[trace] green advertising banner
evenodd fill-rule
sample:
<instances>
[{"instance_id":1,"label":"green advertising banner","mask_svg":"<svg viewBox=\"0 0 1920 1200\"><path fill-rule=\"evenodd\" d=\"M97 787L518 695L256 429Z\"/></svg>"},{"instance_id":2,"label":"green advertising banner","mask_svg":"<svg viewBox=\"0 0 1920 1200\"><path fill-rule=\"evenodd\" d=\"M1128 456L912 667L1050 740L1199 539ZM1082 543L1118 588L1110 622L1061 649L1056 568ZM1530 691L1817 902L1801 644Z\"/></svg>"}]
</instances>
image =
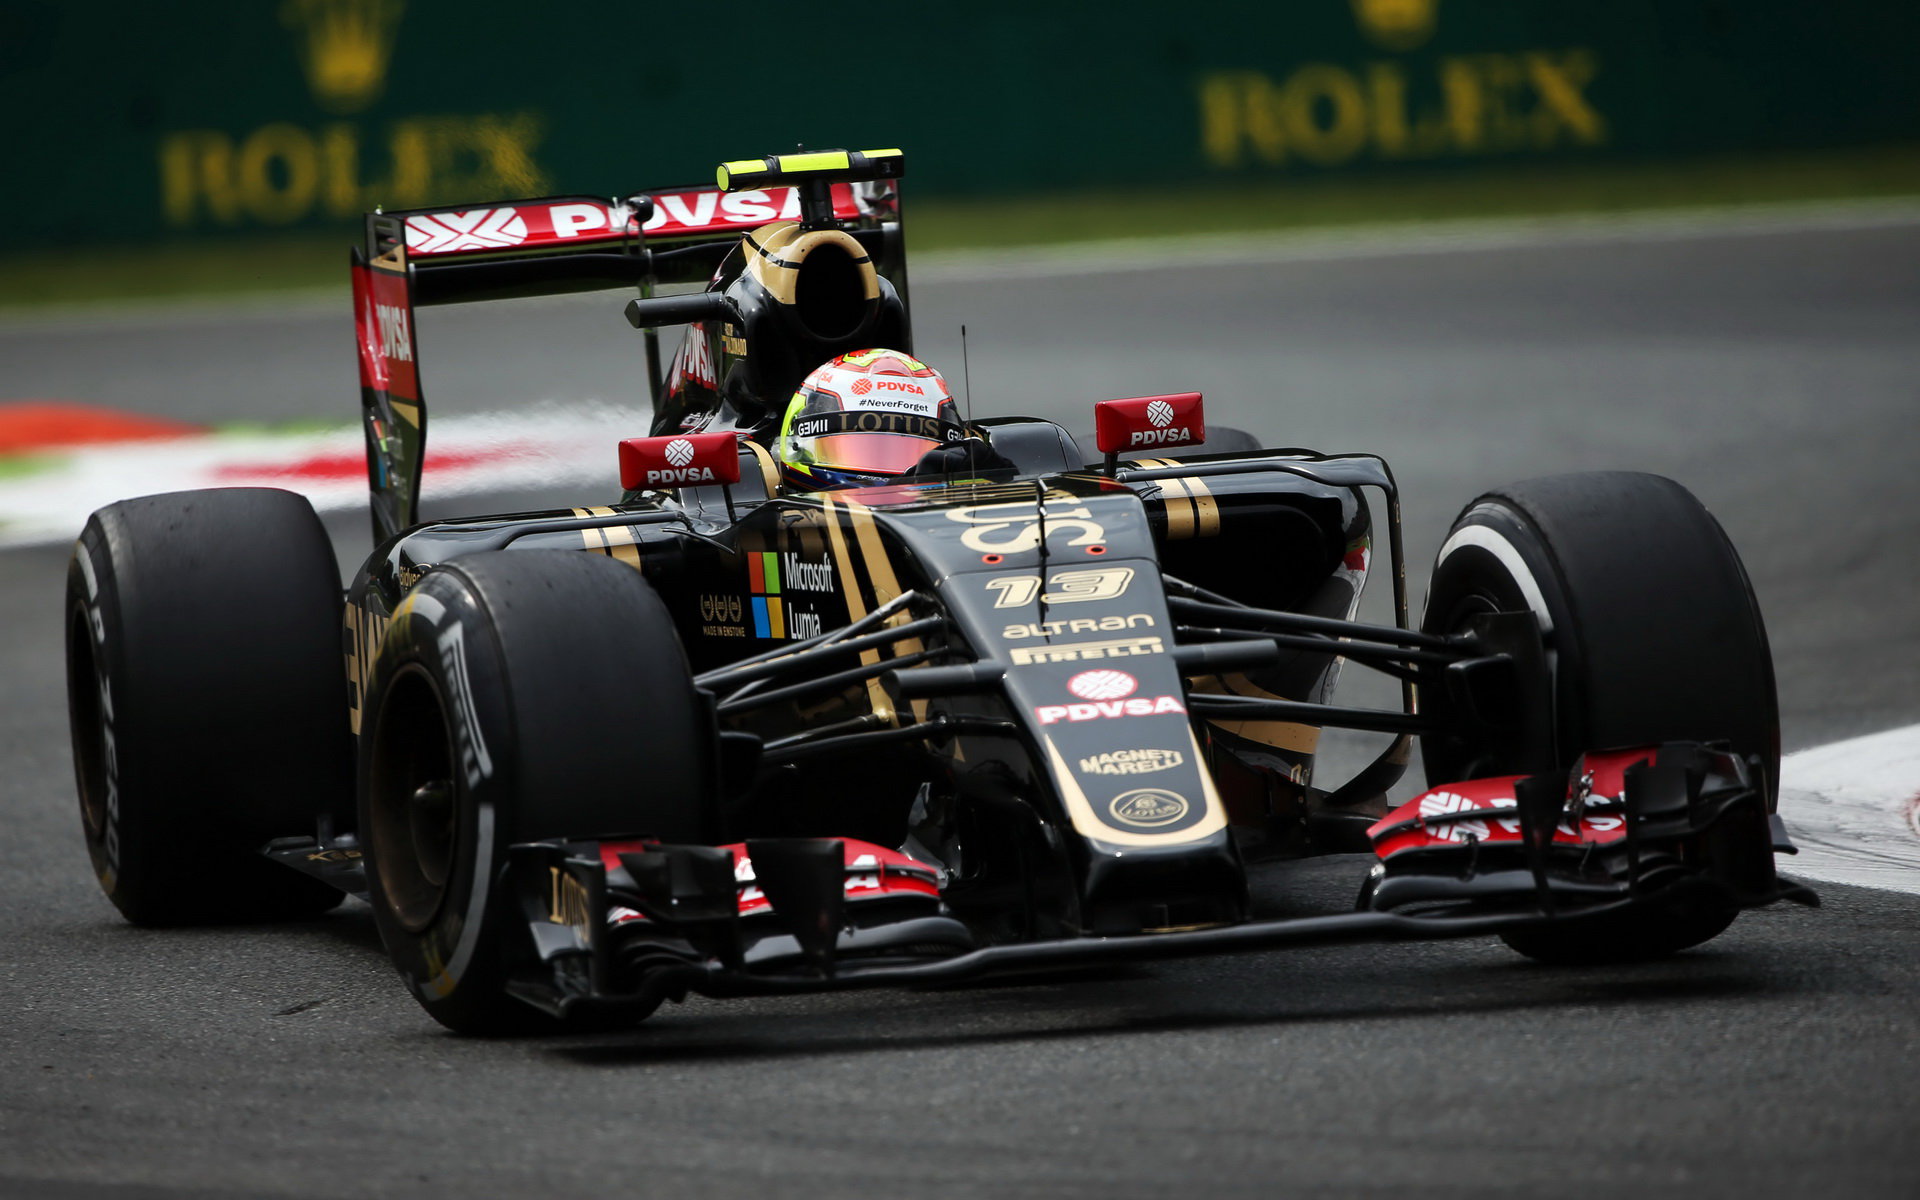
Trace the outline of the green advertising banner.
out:
<instances>
[{"instance_id":1,"label":"green advertising banner","mask_svg":"<svg viewBox=\"0 0 1920 1200\"><path fill-rule=\"evenodd\" d=\"M494 200L562 190L604 194L707 179L718 160L806 146L904 146L914 194L962 194L1252 179L1505 161L1813 146L1920 138L1920 6L1852 0L1294 0L1290 3L908 3L835 18L760 0L714 5L513 5L494 0L267 0L179 5L0 0L0 100L9 116L9 185L0 196L0 251L341 225L369 208Z\"/></svg>"}]
</instances>

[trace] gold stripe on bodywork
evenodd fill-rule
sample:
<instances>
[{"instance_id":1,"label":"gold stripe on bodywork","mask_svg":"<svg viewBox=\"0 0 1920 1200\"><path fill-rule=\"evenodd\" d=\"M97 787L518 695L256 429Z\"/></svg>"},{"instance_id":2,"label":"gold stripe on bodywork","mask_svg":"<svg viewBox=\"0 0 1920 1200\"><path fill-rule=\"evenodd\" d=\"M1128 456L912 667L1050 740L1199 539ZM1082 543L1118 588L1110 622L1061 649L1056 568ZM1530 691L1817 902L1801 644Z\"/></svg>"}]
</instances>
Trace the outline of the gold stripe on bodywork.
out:
<instances>
[{"instance_id":1,"label":"gold stripe on bodywork","mask_svg":"<svg viewBox=\"0 0 1920 1200\"><path fill-rule=\"evenodd\" d=\"M600 531L607 544L606 552L609 556L638 570L642 569L642 562L633 527L623 525L606 527Z\"/></svg>"},{"instance_id":2,"label":"gold stripe on bodywork","mask_svg":"<svg viewBox=\"0 0 1920 1200\"><path fill-rule=\"evenodd\" d=\"M742 444L751 450L757 462L769 496L777 490L779 483L779 471L770 454L766 449L751 439L742 439Z\"/></svg>"},{"instance_id":3,"label":"gold stripe on bodywork","mask_svg":"<svg viewBox=\"0 0 1920 1200\"><path fill-rule=\"evenodd\" d=\"M1321 730L1317 726L1274 720L1228 720L1208 716L1208 723L1225 732L1274 748L1309 755L1315 753ZM1198 693L1237 695L1276 700L1288 699L1253 684L1244 674L1232 674L1225 676L1203 676L1192 679L1191 691Z\"/></svg>"},{"instance_id":4,"label":"gold stripe on bodywork","mask_svg":"<svg viewBox=\"0 0 1920 1200\"><path fill-rule=\"evenodd\" d=\"M870 509L850 498L846 503L853 520L853 527L874 588L876 606L883 605L899 596L902 591L885 545ZM924 647L919 638L907 638L897 644L897 655L909 655L920 652ZM909 703L917 721L925 721L929 706L925 700L915 699Z\"/></svg>"},{"instance_id":5,"label":"gold stripe on bodywork","mask_svg":"<svg viewBox=\"0 0 1920 1200\"><path fill-rule=\"evenodd\" d=\"M420 427L420 404L399 400L388 396L389 406L395 414L410 425L416 428Z\"/></svg>"},{"instance_id":6,"label":"gold stripe on bodywork","mask_svg":"<svg viewBox=\"0 0 1920 1200\"><path fill-rule=\"evenodd\" d=\"M1194 537L1196 521L1194 504L1188 498L1189 492L1181 479L1167 478L1156 481L1160 488L1162 504L1166 515L1166 535L1169 540L1185 540Z\"/></svg>"},{"instance_id":7,"label":"gold stripe on bodywork","mask_svg":"<svg viewBox=\"0 0 1920 1200\"><path fill-rule=\"evenodd\" d=\"M1218 534L1220 527L1219 505L1210 490L1199 476L1188 476L1184 481L1190 491L1196 518L1196 537L1212 537Z\"/></svg>"},{"instance_id":8,"label":"gold stripe on bodywork","mask_svg":"<svg viewBox=\"0 0 1920 1200\"><path fill-rule=\"evenodd\" d=\"M1205 759L1190 731L1189 740L1201 787L1199 802L1206 811L1197 824L1170 834L1157 835L1124 831L1099 820L1075 773L1062 756L1051 737L1042 736L1053 775L1072 824L1083 836L1112 845L1147 847L1172 845L1195 840L1217 833L1226 827L1225 811L1205 769Z\"/></svg>"},{"instance_id":9,"label":"gold stripe on bodywork","mask_svg":"<svg viewBox=\"0 0 1920 1200\"><path fill-rule=\"evenodd\" d=\"M586 527L580 530L585 550L597 552L640 570L642 565L633 530L628 526ZM576 517L604 517L617 515L615 509L604 506L571 509Z\"/></svg>"},{"instance_id":10,"label":"gold stripe on bodywork","mask_svg":"<svg viewBox=\"0 0 1920 1200\"><path fill-rule=\"evenodd\" d=\"M826 527L838 576L848 607L850 623L863 618L867 612L853 564L853 559L840 518L839 505L829 497L821 497L826 519ZM869 679L866 684L872 712L889 724L898 725L898 717L878 679ZM862 665L872 665L880 661L877 649L867 649L860 652Z\"/></svg>"}]
</instances>

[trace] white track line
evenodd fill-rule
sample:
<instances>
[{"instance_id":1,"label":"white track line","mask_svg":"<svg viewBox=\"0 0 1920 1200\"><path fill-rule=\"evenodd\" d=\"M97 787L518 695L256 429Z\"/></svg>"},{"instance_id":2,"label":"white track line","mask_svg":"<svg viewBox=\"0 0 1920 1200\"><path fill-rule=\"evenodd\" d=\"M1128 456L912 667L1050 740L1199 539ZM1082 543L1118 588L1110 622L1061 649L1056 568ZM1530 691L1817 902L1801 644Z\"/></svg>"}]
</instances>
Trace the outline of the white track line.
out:
<instances>
[{"instance_id":1,"label":"white track line","mask_svg":"<svg viewBox=\"0 0 1920 1200\"><path fill-rule=\"evenodd\" d=\"M1911 726L1794 753L1783 759L1780 810L1800 853L1779 858L1778 868L1788 875L1920 894L1920 726Z\"/></svg>"}]
</instances>

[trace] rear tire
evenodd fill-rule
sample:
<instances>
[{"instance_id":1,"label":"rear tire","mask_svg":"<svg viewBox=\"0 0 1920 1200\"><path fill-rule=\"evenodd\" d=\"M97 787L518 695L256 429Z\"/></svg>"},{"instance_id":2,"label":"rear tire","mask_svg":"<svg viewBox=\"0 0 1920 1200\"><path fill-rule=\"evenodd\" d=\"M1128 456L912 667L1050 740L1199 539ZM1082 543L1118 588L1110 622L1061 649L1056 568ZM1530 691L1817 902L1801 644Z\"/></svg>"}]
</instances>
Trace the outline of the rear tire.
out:
<instances>
[{"instance_id":1,"label":"rear tire","mask_svg":"<svg viewBox=\"0 0 1920 1200\"><path fill-rule=\"evenodd\" d=\"M505 990L526 934L524 918L502 884L508 846L520 841L644 834L674 843L715 841L714 734L665 605L635 570L603 558L560 550L473 554L429 571L403 601L386 634L372 677L360 757L360 822L372 908L390 958L427 1013L456 1033L486 1035L557 1031L564 1025L514 998Z\"/></svg>"},{"instance_id":2,"label":"rear tire","mask_svg":"<svg viewBox=\"0 0 1920 1200\"><path fill-rule=\"evenodd\" d=\"M137 925L167 925L312 917L338 905L344 894L256 853L272 837L314 833L321 815L343 818L350 812L352 751L340 647L341 591L331 541L304 497L273 489L219 489L148 496L111 505L90 517L70 559L66 595L66 640L71 733L84 833L96 873L109 899Z\"/></svg>"},{"instance_id":3,"label":"rear tire","mask_svg":"<svg viewBox=\"0 0 1920 1200\"><path fill-rule=\"evenodd\" d=\"M1429 786L1477 777L1568 767L1585 751L1682 741L1728 741L1737 754L1757 757L1770 811L1778 780L1779 730L1771 658L1763 622L1743 566L1718 523L1684 487L1649 474L1609 472L1548 477L1511 485L1478 497L1456 520L1436 563L1422 629L1431 633L1458 633L1480 612L1532 610L1544 628L1553 699L1552 743L1518 755L1448 735L1421 739ZM1504 934L1502 939L1524 955L1550 962L1611 962L1665 955L1708 940L1729 926L1736 912L1725 905L1692 903ZM1422 695L1424 711L1445 717L1448 698L1439 692Z\"/></svg>"}]
</instances>

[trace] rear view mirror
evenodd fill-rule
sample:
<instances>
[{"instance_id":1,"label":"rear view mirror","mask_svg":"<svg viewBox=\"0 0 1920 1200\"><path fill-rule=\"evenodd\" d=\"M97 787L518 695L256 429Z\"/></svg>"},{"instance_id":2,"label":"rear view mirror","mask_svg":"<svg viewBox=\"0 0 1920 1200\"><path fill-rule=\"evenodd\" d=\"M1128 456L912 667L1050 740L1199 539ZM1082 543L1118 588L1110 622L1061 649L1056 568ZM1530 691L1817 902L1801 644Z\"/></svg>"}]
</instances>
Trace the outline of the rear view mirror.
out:
<instances>
[{"instance_id":1,"label":"rear view mirror","mask_svg":"<svg viewBox=\"0 0 1920 1200\"><path fill-rule=\"evenodd\" d=\"M729 432L625 439L618 444L621 486L628 491L644 488L661 489L712 484L733 484L739 481L738 433Z\"/></svg>"},{"instance_id":2,"label":"rear view mirror","mask_svg":"<svg viewBox=\"0 0 1920 1200\"><path fill-rule=\"evenodd\" d=\"M1109 455L1152 449L1161 449L1200 444L1206 439L1202 394L1193 392L1104 401L1096 404L1096 438L1099 451Z\"/></svg>"}]
</instances>

